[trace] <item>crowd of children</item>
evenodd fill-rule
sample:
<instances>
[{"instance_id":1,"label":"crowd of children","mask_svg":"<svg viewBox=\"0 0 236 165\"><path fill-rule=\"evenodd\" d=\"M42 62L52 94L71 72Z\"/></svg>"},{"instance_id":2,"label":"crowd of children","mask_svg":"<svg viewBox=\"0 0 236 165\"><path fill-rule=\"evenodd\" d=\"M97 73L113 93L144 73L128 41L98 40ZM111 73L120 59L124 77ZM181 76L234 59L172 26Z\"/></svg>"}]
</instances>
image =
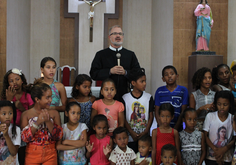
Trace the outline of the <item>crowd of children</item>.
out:
<instances>
[{"instance_id":1,"label":"crowd of children","mask_svg":"<svg viewBox=\"0 0 236 165\"><path fill-rule=\"evenodd\" d=\"M236 164L235 138L236 124L235 110L236 80L236 65L230 69L227 65L222 64L211 70L205 67L196 71L192 79L194 91L189 95L187 88L177 84L178 75L175 67L168 65L162 69L162 80L167 84L156 89L155 98L150 94L145 92L146 84L146 77L144 68L134 69L127 76L132 87L132 91L124 95L121 102L114 100L117 91L113 79L107 79L102 82L100 93L101 98L97 99L91 93L92 80L87 74L79 74L76 78L72 89L71 98L67 100L65 87L54 79L56 72L56 61L50 57L45 57L41 62L41 71L45 77L34 80L34 84L27 84L26 78L21 70L14 68L8 71L4 77L0 105L0 164L22 164L30 165L34 164L55 165L83 165L87 164L100 165L116 164L121 165L174 165L199 165L203 164L210 165L221 165ZM68 122L61 125L59 112L65 112ZM151 130L151 137L150 130L155 121L155 129Z\"/></svg>"}]
</instances>

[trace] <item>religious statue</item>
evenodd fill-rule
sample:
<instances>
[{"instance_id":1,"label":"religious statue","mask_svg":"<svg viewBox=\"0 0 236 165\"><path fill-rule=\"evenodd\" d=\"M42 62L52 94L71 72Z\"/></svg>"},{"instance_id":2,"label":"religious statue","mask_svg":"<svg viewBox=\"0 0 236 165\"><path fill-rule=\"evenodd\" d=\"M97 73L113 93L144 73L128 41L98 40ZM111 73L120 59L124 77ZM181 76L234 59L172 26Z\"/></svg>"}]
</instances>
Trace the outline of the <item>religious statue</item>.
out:
<instances>
[{"instance_id":1,"label":"religious statue","mask_svg":"<svg viewBox=\"0 0 236 165\"><path fill-rule=\"evenodd\" d=\"M212 12L210 7L207 2L207 0L201 0L194 12L195 16L197 16L197 22L196 39L196 51L209 51L209 43L210 39L211 29L213 26Z\"/></svg>"},{"instance_id":2,"label":"religious statue","mask_svg":"<svg viewBox=\"0 0 236 165\"><path fill-rule=\"evenodd\" d=\"M94 9L95 5L96 5L102 1L100 0L95 2L91 1L88 1L84 0L84 2L88 4L90 7L90 12L88 14L88 19L90 19L90 27L93 27L93 21L94 13Z\"/></svg>"}]
</instances>

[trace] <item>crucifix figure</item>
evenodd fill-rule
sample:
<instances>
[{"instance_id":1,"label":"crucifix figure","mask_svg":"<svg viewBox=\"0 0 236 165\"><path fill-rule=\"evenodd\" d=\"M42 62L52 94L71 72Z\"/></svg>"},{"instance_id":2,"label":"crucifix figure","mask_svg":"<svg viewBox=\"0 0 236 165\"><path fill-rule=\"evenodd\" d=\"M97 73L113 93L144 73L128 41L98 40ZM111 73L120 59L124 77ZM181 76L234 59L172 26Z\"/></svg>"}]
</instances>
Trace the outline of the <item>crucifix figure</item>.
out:
<instances>
[{"instance_id":1,"label":"crucifix figure","mask_svg":"<svg viewBox=\"0 0 236 165\"><path fill-rule=\"evenodd\" d=\"M84 0L84 2L88 4L90 7L90 12L88 14L88 19L90 19L90 42L94 41L93 40L93 24L94 10L95 5L96 5L102 1L100 0L95 2L91 1Z\"/></svg>"}]
</instances>

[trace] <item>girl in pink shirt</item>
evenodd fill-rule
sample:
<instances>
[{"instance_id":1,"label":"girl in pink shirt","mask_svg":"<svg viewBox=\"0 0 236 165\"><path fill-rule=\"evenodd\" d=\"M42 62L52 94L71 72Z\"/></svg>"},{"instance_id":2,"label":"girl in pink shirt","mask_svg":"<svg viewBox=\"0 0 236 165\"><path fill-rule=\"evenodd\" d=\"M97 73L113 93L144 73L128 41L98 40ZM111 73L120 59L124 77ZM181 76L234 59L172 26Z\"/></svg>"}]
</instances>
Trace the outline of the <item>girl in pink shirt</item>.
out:
<instances>
[{"instance_id":1,"label":"girl in pink shirt","mask_svg":"<svg viewBox=\"0 0 236 165\"><path fill-rule=\"evenodd\" d=\"M92 106L91 121L93 121L94 116L96 116L98 114L102 114L106 116L108 121L108 127L109 125L108 134L110 136L112 136L112 133L115 128L120 127L118 126L124 127L124 105L120 102L113 99L116 94L116 89L114 81L111 79L107 79L102 82L100 94L104 97L103 98L94 102Z\"/></svg>"},{"instance_id":2,"label":"girl in pink shirt","mask_svg":"<svg viewBox=\"0 0 236 165\"><path fill-rule=\"evenodd\" d=\"M20 126L20 122L21 114L25 111L33 107L34 102L33 101L30 94L29 95L26 85L27 87L27 82L25 77L21 70L17 69L18 68L14 68L10 70L4 75L3 84L3 88L1 94L1 99L4 100L13 101L15 105L16 109L16 118L15 123L19 128ZM22 142L22 143L18 151L18 156L20 164L24 164L25 152L26 144ZM13 123L13 120L10 122Z\"/></svg>"},{"instance_id":3,"label":"girl in pink shirt","mask_svg":"<svg viewBox=\"0 0 236 165\"><path fill-rule=\"evenodd\" d=\"M111 137L107 135L108 127L108 121L106 117L106 116L99 114L101 115L96 115L93 119L92 123L93 129L96 133L90 136L89 138L89 142L87 142L86 146L87 150L86 157L91 159L90 160L91 165L110 165L110 163L108 159L110 155L111 150L113 147L113 142Z\"/></svg>"}]
</instances>

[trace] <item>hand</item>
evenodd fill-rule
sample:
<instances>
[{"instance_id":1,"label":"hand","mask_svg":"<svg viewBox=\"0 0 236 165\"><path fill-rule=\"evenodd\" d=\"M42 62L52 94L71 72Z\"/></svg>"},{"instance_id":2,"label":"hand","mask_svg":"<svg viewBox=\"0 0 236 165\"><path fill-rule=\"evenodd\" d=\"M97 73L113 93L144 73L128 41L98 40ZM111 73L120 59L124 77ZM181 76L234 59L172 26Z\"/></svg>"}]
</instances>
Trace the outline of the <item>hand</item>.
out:
<instances>
[{"instance_id":1,"label":"hand","mask_svg":"<svg viewBox=\"0 0 236 165\"><path fill-rule=\"evenodd\" d=\"M149 161L145 159L143 160L138 164L141 165L149 165Z\"/></svg>"},{"instance_id":2,"label":"hand","mask_svg":"<svg viewBox=\"0 0 236 165\"><path fill-rule=\"evenodd\" d=\"M214 155L217 160L219 159L219 160L223 158L224 155L227 151L227 147L220 147L222 148L218 148L214 151Z\"/></svg>"},{"instance_id":3,"label":"hand","mask_svg":"<svg viewBox=\"0 0 236 165\"><path fill-rule=\"evenodd\" d=\"M5 131L7 126L5 125L7 124L0 124L0 132L1 132Z\"/></svg>"},{"instance_id":4,"label":"hand","mask_svg":"<svg viewBox=\"0 0 236 165\"><path fill-rule=\"evenodd\" d=\"M109 144L107 144L105 148L105 146L103 146L103 152L106 157L111 151L111 148Z\"/></svg>"},{"instance_id":5,"label":"hand","mask_svg":"<svg viewBox=\"0 0 236 165\"><path fill-rule=\"evenodd\" d=\"M93 148L94 143L91 144L90 141L87 141L86 144L86 148L88 152L91 152Z\"/></svg>"},{"instance_id":6,"label":"hand","mask_svg":"<svg viewBox=\"0 0 236 165\"><path fill-rule=\"evenodd\" d=\"M4 137L8 136L8 126L5 124L1 124L2 128L1 126L2 131L0 132L2 132Z\"/></svg>"},{"instance_id":7,"label":"hand","mask_svg":"<svg viewBox=\"0 0 236 165\"><path fill-rule=\"evenodd\" d=\"M219 159L216 159L217 164L219 165L223 165L224 163L224 162L223 158Z\"/></svg>"},{"instance_id":8,"label":"hand","mask_svg":"<svg viewBox=\"0 0 236 165\"><path fill-rule=\"evenodd\" d=\"M17 109L21 110L22 112L26 110L25 109L22 104L18 99L16 102L15 100L15 105Z\"/></svg>"},{"instance_id":9,"label":"hand","mask_svg":"<svg viewBox=\"0 0 236 165\"><path fill-rule=\"evenodd\" d=\"M125 70L122 66L114 66L114 67L110 69L110 73L112 74L125 75L126 71Z\"/></svg>"},{"instance_id":10,"label":"hand","mask_svg":"<svg viewBox=\"0 0 236 165\"><path fill-rule=\"evenodd\" d=\"M203 106L203 110L210 111L214 111L214 107L212 102L211 104L207 104Z\"/></svg>"},{"instance_id":11,"label":"hand","mask_svg":"<svg viewBox=\"0 0 236 165\"><path fill-rule=\"evenodd\" d=\"M137 141L139 137L139 135L132 130L130 133L130 134L134 141Z\"/></svg>"},{"instance_id":12,"label":"hand","mask_svg":"<svg viewBox=\"0 0 236 165\"><path fill-rule=\"evenodd\" d=\"M47 110L48 109L42 109L40 114L39 115L37 122L38 126L39 125L45 122L45 123L50 121L49 114Z\"/></svg>"},{"instance_id":13,"label":"hand","mask_svg":"<svg viewBox=\"0 0 236 165\"><path fill-rule=\"evenodd\" d=\"M138 135L138 139L142 137L143 135L147 134L146 129L145 131L139 134L136 135Z\"/></svg>"},{"instance_id":14,"label":"hand","mask_svg":"<svg viewBox=\"0 0 236 165\"><path fill-rule=\"evenodd\" d=\"M14 87L9 86L7 90L6 88L6 99L10 101L13 100L14 97L16 93L16 91Z\"/></svg>"}]
</instances>

